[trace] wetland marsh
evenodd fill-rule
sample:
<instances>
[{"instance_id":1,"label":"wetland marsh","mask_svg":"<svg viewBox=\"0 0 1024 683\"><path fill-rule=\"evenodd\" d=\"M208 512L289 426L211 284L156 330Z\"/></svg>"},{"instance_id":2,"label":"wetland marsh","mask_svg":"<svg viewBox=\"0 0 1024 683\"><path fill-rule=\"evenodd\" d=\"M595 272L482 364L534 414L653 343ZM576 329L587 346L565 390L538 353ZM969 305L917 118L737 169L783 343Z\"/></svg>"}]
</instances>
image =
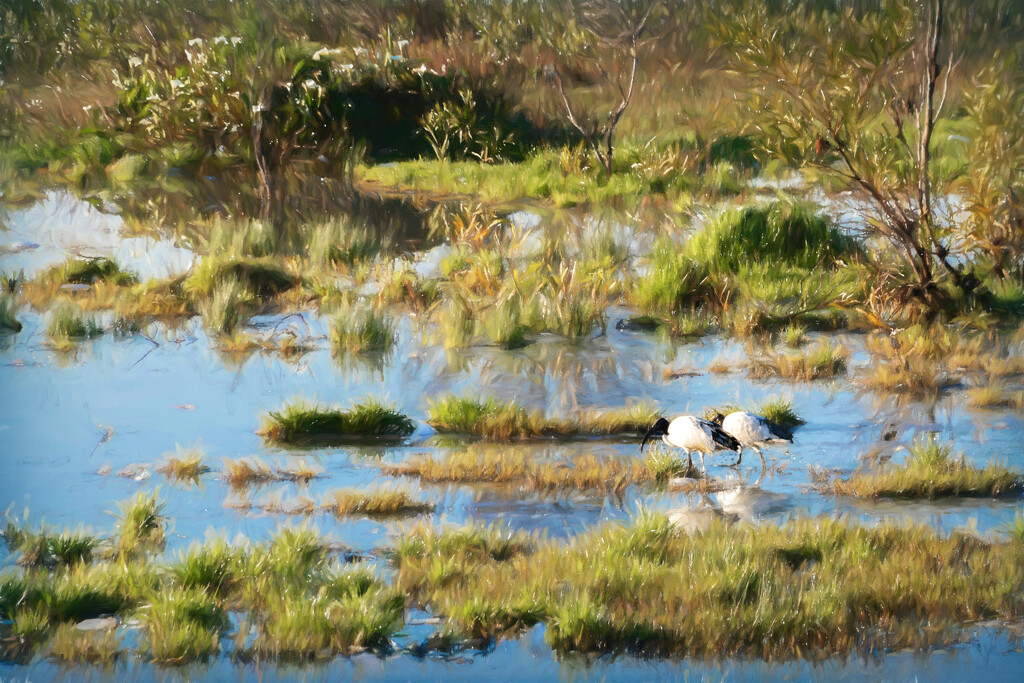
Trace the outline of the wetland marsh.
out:
<instances>
[{"instance_id":1,"label":"wetland marsh","mask_svg":"<svg viewBox=\"0 0 1024 683\"><path fill-rule=\"evenodd\" d=\"M689 3L386 2L374 11L357 3L188 3L180 18L149 1L122 8L89 0L1 10L2 66L0 169L0 501L6 509L0 554L0 679L467 679L838 678L1015 680L1020 667L1024 589L1024 243L1020 239L1024 137L992 122L1019 119L1023 19L1011 3L817 3L794 9L730 0L720 8ZM641 439L657 418L751 410L792 431L793 443L766 448L767 463L726 450L697 461L659 441L641 453ZM928 30L960 43L956 70L941 83L946 47L914 51ZM802 87L821 68L822 103ZM790 72L779 46L811 60ZM935 16L966 29L951 39Z\"/></svg>"}]
</instances>

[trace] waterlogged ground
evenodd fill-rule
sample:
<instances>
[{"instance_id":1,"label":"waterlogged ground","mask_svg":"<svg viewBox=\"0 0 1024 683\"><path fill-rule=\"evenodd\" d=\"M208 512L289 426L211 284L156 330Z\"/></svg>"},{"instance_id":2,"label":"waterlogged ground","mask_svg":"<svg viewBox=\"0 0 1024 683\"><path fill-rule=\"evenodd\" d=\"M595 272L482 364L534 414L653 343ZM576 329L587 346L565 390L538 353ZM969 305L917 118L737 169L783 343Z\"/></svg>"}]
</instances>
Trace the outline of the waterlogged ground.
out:
<instances>
[{"instance_id":1,"label":"waterlogged ground","mask_svg":"<svg viewBox=\"0 0 1024 683\"><path fill-rule=\"evenodd\" d=\"M1017 514L1020 501L865 502L819 494L811 484L808 465L851 472L866 453L900 455L918 433L936 432L979 465L995 458L1024 470L1024 425L1018 412L969 409L963 392L955 389L933 404L902 402L857 389L856 376L870 362L858 333L833 335L854 351L846 379L801 384L748 379L743 364L755 348L713 336L684 344L614 327L630 311L611 309L607 331L572 344L550 335L514 352L483 346L460 351L444 350L437 329L408 314L400 319L398 344L387 357L331 357L324 322L314 312L254 319L251 331L265 336L288 328L315 348L291 360L272 353L229 354L215 349L197 317L173 328L157 323L125 339L107 334L60 355L45 345L44 318L23 309L21 334L0 336L0 504L36 523L109 532L117 502L158 487L172 523L166 553L173 554L210 534L264 540L283 524L309 523L353 554L374 558L404 524L315 513L309 516L261 511L268 505L287 508L339 488L365 489L392 482L380 473L380 463L468 448L517 449L531 457L570 460L583 453L618 459L639 457L636 439L555 441L539 440L503 445L445 440L424 423L429 400L450 391L509 397L553 415L568 415L581 408L612 408L643 400L652 400L669 414L700 413L706 406L754 402L777 395L789 398L806 422L792 447L773 452L774 469L761 478L757 455L749 453L740 472L723 466L733 454L709 459L709 472L731 490L703 498L693 494L628 489L621 497L571 492L551 497L491 486L431 486L406 478L401 484L438 507L431 521L496 521L562 538L604 521L626 519L641 506L672 511L710 504L753 523L796 515L846 515L867 523L884 518L924 522L944 531L959 528L990 536ZM496 677L653 679L667 677L834 679L839 678L962 679L981 666L993 680L1017 678L1024 655L1004 632L982 628L964 645L938 652L863 653L848 660L773 664L757 661L664 661L618 657L558 659L544 641L543 626L488 651L425 659L401 651L433 633L427 614L413 614L391 657L363 655L306 667L233 664L225 657L209 665L167 671L134 661L119 665L118 678L209 679L258 675L264 679ZM51 195L33 206L7 211L0 270L24 269L30 275L71 253L108 254L145 277L183 272L193 255L167 238L121 236L121 221L65 195ZM386 398L421 425L407 442L387 445L297 449L268 446L256 433L262 415L299 396L342 405L371 396ZM221 459L257 456L273 465L301 457L321 467L326 475L307 484L280 483L238 492L220 479ZM213 470L194 485L174 484L154 470L164 455L178 448L200 448ZM0 678L28 680L99 676L103 671L82 667L68 671L43 660L24 666L2 665ZM711 363L733 366L729 372L707 372ZM5 547L0 564L12 563Z\"/></svg>"}]
</instances>

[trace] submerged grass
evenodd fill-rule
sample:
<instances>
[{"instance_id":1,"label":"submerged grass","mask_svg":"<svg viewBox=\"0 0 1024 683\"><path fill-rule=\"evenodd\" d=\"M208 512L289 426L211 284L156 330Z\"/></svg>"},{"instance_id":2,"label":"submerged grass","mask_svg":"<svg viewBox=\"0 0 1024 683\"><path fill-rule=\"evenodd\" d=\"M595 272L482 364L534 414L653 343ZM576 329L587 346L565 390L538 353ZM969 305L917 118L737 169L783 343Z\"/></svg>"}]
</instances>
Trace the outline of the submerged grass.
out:
<instances>
[{"instance_id":1,"label":"submerged grass","mask_svg":"<svg viewBox=\"0 0 1024 683\"><path fill-rule=\"evenodd\" d=\"M929 438L917 440L912 446L904 462L899 465L885 465L876 472L855 473L847 479L837 479L825 487L835 493L859 497L932 498L955 496L974 496L993 497L1017 495L1024 489L1024 480L1018 472L998 463L992 462L981 468L967 462L964 454L954 455L952 445L941 445L932 434Z\"/></svg>"},{"instance_id":2,"label":"submerged grass","mask_svg":"<svg viewBox=\"0 0 1024 683\"><path fill-rule=\"evenodd\" d=\"M93 317L84 314L79 307L69 300L62 300L57 302L51 307L47 324L47 333L53 343L59 347L64 344L102 334L102 329Z\"/></svg>"},{"instance_id":3,"label":"submerged grass","mask_svg":"<svg viewBox=\"0 0 1024 683\"><path fill-rule=\"evenodd\" d=\"M389 517L420 514L434 511L436 506L432 503L420 501L402 489L379 488L368 492L349 490L336 490L327 494L322 507L340 517L350 516Z\"/></svg>"},{"instance_id":4,"label":"submerged grass","mask_svg":"<svg viewBox=\"0 0 1024 683\"><path fill-rule=\"evenodd\" d=\"M165 455L163 462L155 469L172 481L180 481L197 482L200 476L210 471L210 467L205 464L203 452L199 448L187 449L178 448L174 453Z\"/></svg>"},{"instance_id":5,"label":"submerged grass","mask_svg":"<svg viewBox=\"0 0 1024 683\"><path fill-rule=\"evenodd\" d=\"M924 526L858 526L825 518L799 518L783 524L733 525L717 520L703 533L686 533L674 528L664 515L645 513L626 526L606 525L566 542L534 540L526 551L497 558L455 540L474 533L473 529L430 534L418 529L398 541L393 554L400 585L412 594L414 605L426 605L450 617L446 629L469 637L494 636L530 622L544 622L549 644L558 652L630 652L695 656L726 653L775 659L839 654L864 645L891 648L929 646L956 638L958 624L983 619L1014 619L1024 607L1024 574L1015 545L988 542L958 534L941 536Z\"/></svg>"},{"instance_id":6,"label":"submerged grass","mask_svg":"<svg viewBox=\"0 0 1024 683\"><path fill-rule=\"evenodd\" d=\"M392 348L396 340L395 324L390 316L378 313L371 308L362 308L337 314L330 322L330 340L333 353L346 352L358 353L369 351L378 351L387 352Z\"/></svg>"},{"instance_id":7,"label":"submerged grass","mask_svg":"<svg viewBox=\"0 0 1024 683\"><path fill-rule=\"evenodd\" d=\"M840 344L829 342L820 342L803 353L774 355L762 360L752 362L748 375L753 378L778 377L800 381L809 381L836 377L846 371L848 358L850 354L849 350Z\"/></svg>"},{"instance_id":8,"label":"submerged grass","mask_svg":"<svg viewBox=\"0 0 1024 683\"><path fill-rule=\"evenodd\" d=\"M22 323L17 319L18 309L14 294L4 293L0 295L0 332L6 331L15 332L19 332L22 328Z\"/></svg>"},{"instance_id":9,"label":"submerged grass","mask_svg":"<svg viewBox=\"0 0 1024 683\"><path fill-rule=\"evenodd\" d=\"M429 402L428 423L438 432L463 434L501 440L514 438L555 436L560 437L597 436L644 433L662 412L650 403L641 402L626 408L605 411L589 410L569 418L550 418L537 411L530 411L514 400L505 401L493 397L481 398L449 394Z\"/></svg>"},{"instance_id":10,"label":"submerged grass","mask_svg":"<svg viewBox=\"0 0 1024 683\"><path fill-rule=\"evenodd\" d=\"M400 438L410 435L415 429L416 425L411 419L374 398L369 398L345 410L337 407L329 407L297 399L279 411L271 411L264 419L260 434L266 439L280 443L293 444L362 438Z\"/></svg>"}]
</instances>

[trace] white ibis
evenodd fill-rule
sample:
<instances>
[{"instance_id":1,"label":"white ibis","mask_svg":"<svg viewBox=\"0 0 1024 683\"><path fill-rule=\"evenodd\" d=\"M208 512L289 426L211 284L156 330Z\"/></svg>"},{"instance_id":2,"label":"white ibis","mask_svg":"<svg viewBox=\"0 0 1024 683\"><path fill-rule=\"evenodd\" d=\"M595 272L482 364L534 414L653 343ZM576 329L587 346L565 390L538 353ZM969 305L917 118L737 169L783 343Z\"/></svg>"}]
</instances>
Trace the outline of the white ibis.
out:
<instances>
[{"instance_id":1,"label":"white ibis","mask_svg":"<svg viewBox=\"0 0 1024 683\"><path fill-rule=\"evenodd\" d=\"M760 447L793 443L793 436L788 430L771 422L765 418L748 412L737 411L723 417L721 414L716 414L711 421L736 440L739 444L737 461L732 466L740 465L743 448L752 448L760 456L763 468L767 465Z\"/></svg>"},{"instance_id":2,"label":"white ibis","mask_svg":"<svg viewBox=\"0 0 1024 683\"><path fill-rule=\"evenodd\" d=\"M702 470L704 466L704 455L712 453L717 450L737 450L740 446L738 440L727 433L719 426L707 420L691 416L678 416L670 422L665 418L659 418L645 435L641 444L641 452L649 439L660 437L667 445L681 449L687 454L688 467L692 467L691 451L695 451L700 454Z\"/></svg>"}]
</instances>

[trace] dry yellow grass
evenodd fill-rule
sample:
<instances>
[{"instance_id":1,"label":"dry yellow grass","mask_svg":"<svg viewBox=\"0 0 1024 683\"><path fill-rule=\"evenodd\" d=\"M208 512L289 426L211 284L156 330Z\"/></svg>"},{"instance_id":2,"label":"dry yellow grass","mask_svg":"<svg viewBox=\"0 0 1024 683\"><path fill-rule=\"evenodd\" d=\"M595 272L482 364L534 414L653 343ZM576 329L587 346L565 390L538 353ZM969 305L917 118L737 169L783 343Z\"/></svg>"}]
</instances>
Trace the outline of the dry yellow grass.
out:
<instances>
[{"instance_id":1,"label":"dry yellow grass","mask_svg":"<svg viewBox=\"0 0 1024 683\"><path fill-rule=\"evenodd\" d=\"M521 486L534 491L549 492L576 490L592 490L619 494L629 486L665 482L672 477L692 476L697 473L687 471L686 463L676 456L653 448L645 460L610 458L600 458L587 453L568 461L538 461L519 452L491 447L461 450L443 460L427 454L402 463L383 466L384 472L392 476L415 476L424 481L436 483L484 483Z\"/></svg>"},{"instance_id":2,"label":"dry yellow grass","mask_svg":"<svg viewBox=\"0 0 1024 683\"><path fill-rule=\"evenodd\" d=\"M422 501L414 497L408 492L399 488L388 489L380 488L370 491L338 490L328 493L321 507L340 517L349 516L388 517L411 515L433 512L436 507L433 503Z\"/></svg>"}]
</instances>

